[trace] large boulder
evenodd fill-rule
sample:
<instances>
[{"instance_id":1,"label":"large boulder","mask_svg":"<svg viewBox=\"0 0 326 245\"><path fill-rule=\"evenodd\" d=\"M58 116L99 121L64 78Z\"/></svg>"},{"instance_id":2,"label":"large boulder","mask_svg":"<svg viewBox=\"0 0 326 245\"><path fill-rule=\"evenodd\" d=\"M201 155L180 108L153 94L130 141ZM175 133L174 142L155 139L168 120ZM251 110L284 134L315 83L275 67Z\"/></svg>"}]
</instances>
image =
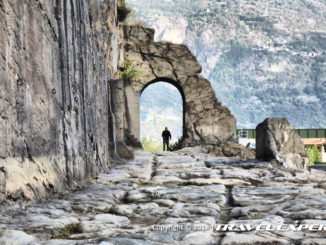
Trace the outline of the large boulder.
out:
<instances>
[{"instance_id":1,"label":"large boulder","mask_svg":"<svg viewBox=\"0 0 326 245\"><path fill-rule=\"evenodd\" d=\"M267 118L266 120L258 125L256 129L256 158L275 163L280 166L287 168L298 169L307 169L309 162L306 151L300 137L294 130L292 126L286 118Z\"/></svg>"}]
</instances>

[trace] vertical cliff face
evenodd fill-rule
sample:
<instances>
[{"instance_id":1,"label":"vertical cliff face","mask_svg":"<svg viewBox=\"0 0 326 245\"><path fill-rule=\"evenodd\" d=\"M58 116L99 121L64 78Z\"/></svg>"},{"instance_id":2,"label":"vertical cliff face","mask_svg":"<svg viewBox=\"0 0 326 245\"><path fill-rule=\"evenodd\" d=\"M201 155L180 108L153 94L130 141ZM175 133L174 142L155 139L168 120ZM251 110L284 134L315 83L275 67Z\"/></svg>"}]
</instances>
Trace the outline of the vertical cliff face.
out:
<instances>
[{"instance_id":1,"label":"vertical cliff face","mask_svg":"<svg viewBox=\"0 0 326 245\"><path fill-rule=\"evenodd\" d=\"M117 26L116 1L92 0L20 1L0 0L0 137L0 203L7 199L31 199L44 197L50 192L72 187L96 175L99 169L107 167L109 159L109 136L112 132L110 112L109 89L107 81L113 78L117 65L118 30Z\"/></svg>"}]
</instances>

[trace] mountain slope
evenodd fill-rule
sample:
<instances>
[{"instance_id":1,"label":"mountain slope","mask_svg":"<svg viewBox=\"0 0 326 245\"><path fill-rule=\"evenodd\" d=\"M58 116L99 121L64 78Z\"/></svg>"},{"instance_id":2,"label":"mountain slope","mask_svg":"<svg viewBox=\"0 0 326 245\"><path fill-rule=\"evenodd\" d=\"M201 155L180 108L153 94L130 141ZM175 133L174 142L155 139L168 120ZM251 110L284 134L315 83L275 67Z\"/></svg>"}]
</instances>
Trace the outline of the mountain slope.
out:
<instances>
[{"instance_id":1,"label":"mountain slope","mask_svg":"<svg viewBox=\"0 0 326 245\"><path fill-rule=\"evenodd\" d=\"M163 0L159 1L143 0L128 0L129 4L136 10L136 14L150 26L156 29L156 39L186 44L192 51L203 66L203 75L211 81L217 97L224 105L228 106L236 117L240 128L253 128L266 117L287 117L295 127L300 128L326 127L326 115L325 111L326 101L326 2L322 0L273 0L269 1L259 0Z\"/></svg>"}]
</instances>

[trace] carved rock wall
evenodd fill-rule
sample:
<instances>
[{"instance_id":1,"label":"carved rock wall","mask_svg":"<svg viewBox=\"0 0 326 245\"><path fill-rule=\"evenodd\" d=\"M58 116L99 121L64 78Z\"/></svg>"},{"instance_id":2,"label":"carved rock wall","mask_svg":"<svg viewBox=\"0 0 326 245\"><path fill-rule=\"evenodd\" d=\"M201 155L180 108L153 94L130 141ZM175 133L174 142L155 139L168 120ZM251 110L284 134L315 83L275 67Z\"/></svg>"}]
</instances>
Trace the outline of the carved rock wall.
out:
<instances>
[{"instance_id":1,"label":"carved rock wall","mask_svg":"<svg viewBox=\"0 0 326 245\"><path fill-rule=\"evenodd\" d=\"M0 4L0 145L0 203L5 200L30 199L46 197L49 193L74 187L96 175L101 168L105 168L109 163L109 135L113 125L109 119L109 89L107 85L108 79L113 78L116 71L118 51L118 31L116 13L116 1L92 0L81 1L77 0L66 1L62 0L50 1L39 0L33 1L18 1L2 0Z\"/></svg>"},{"instance_id":2,"label":"carved rock wall","mask_svg":"<svg viewBox=\"0 0 326 245\"><path fill-rule=\"evenodd\" d=\"M202 68L194 56L185 45L176 44L165 42L154 42L154 30L144 28L140 26L124 26L122 29L121 40L125 40L121 44L119 64L122 68L126 59L131 59L134 68L141 71L140 75L134 79L125 82L126 99L127 107L126 111L129 122L128 134L139 140L139 128L140 124L139 113L139 100L141 93L145 87L154 82L161 81L169 82L178 88L184 100L184 135L185 137L184 146L195 145L202 141L207 142L222 142L227 140L233 135L236 130L236 121L227 107L222 106L220 102L216 99L214 91L211 86L210 82L200 75Z\"/></svg>"}]
</instances>

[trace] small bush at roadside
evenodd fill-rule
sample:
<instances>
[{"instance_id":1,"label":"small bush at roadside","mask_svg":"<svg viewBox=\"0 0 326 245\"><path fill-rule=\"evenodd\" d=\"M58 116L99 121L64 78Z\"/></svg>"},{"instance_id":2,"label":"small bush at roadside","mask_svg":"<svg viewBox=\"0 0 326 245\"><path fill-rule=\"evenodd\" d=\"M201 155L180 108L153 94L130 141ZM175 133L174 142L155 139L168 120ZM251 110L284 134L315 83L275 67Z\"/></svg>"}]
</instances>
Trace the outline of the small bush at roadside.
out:
<instances>
[{"instance_id":1,"label":"small bush at roadside","mask_svg":"<svg viewBox=\"0 0 326 245\"><path fill-rule=\"evenodd\" d=\"M132 9L128 7L125 1L126 0L119 0L118 3L118 21L121 22L125 21L131 13L132 11Z\"/></svg>"}]
</instances>

